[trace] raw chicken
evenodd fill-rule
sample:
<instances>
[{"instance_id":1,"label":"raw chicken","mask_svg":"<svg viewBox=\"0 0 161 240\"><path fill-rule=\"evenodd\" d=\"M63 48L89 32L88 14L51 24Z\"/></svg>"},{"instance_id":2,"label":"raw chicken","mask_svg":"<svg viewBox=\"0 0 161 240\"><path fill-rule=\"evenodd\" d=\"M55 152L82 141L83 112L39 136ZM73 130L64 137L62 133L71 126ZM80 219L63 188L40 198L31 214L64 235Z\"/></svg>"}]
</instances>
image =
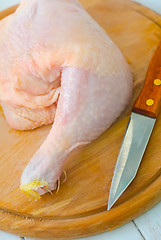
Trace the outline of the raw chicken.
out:
<instances>
[{"instance_id":1,"label":"raw chicken","mask_svg":"<svg viewBox=\"0 0 161 240\"><path fill-rule=\"evenodd\" d=\"M132 79L129 67L120 51L110 39L103 30L85 11L77 0L23 0L15 13L0 22L0 97L6 118L10 126L16 129L25 130L35 128L45 124L54 123L50 132L47 138L43 144L33 157L23 173L21 180L21 189L29 194L37 197L41 194L55 189L57 185L57 181L60 177L64 162L73 149L89 143L105 131L112 124L125 108L128 103L132 93Z\"/></svg>"}]
</instances>

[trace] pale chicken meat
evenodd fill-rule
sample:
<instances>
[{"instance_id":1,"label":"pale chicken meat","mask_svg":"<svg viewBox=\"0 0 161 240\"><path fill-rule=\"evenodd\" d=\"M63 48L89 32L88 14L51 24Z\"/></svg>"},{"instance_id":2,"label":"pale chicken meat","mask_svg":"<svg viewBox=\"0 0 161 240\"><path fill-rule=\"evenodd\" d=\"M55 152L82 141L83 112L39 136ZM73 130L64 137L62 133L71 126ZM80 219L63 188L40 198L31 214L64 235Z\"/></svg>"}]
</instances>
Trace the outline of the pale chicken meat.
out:
<instances>
[{"instance_id":1,"label":"pale chicken meat","mask_svg":"<svg viewBox=\"0 0 161 240\"><path fill-rule=\"evenodd\" d=\"M130 99L132 92L132 79L129 67L121 52L111 40L100 26L90 17L77 0L23 0L15 13L9 16L0 22L0 99L8 124L13 128L20 130L26 130L53 123L52 128L47 138L28 164L21 177L21 189L29 194L37 197L41 194L55 189L63 169L63 164L71 152L78 147L89 143L109 128L126 107Z\"/></svg>"}]
</instances>

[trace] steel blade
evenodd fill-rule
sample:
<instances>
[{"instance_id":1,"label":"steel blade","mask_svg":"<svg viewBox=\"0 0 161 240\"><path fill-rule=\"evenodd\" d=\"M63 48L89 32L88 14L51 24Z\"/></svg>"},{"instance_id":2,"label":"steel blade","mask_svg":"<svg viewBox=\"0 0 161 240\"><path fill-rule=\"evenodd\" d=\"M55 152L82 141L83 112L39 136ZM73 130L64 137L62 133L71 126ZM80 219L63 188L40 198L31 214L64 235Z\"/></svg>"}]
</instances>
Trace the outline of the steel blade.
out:
<instances>
[{"instance_id":1,"label":"steel blade","mask_svg":"<svg viewBox=\"0 0 161 240\"><path fill-rule=\"evenodd\" d=\"M135 177L138 169L149 139L155 123L156 119L132 112L126 131L122 144L118 157L111 185L108 203L108 210L109 210L125 190Z\"/></svg>"}]
</instances>

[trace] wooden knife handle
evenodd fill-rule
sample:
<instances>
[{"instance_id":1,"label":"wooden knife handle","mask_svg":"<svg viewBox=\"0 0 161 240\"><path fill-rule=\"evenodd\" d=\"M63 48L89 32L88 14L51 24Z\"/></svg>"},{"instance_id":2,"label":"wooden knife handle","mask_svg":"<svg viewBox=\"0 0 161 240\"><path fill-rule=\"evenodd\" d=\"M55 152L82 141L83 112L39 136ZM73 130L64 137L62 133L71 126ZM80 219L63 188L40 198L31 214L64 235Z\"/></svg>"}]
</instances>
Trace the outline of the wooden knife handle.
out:
<instances>
[{"instance_id":1,"label":"wooden knife handle","mask_svg":"<svg viewBox=\"0 0 161 240\"><path fill-rule=\"evenodd\" d=\"M132 110L134 112L145 115L151 117L156 118L158 115L161 108L161 42L154 54L151 61L148 69L146 78L144 86L141 93L135 103Z\"/></svg>"}]
</instances>

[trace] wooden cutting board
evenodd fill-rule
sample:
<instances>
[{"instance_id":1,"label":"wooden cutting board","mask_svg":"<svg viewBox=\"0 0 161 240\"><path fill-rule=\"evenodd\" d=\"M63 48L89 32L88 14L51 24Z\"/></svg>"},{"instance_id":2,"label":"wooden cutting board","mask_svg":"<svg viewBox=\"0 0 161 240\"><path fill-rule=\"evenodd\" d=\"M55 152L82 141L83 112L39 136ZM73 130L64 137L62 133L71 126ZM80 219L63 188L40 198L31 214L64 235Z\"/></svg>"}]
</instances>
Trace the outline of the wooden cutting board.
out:
<instances>
[{"instance_id":1,"label":"wooden cutting board","mask_svg":"<svg viewBox=\"0 0 161 240\"><path fill-rule=\"evenodd\" d=\"M66 182L62 183L59 193L47 194L37 201L29 199L19 190L20 178L23 170L32 156L45 139L51 127L51 126L44 127L31 131L25 131L21 132L10 129L5 120L1 110L0 115L0 196L0 229L19 235L38 238L63 239L68 239L86 236L110 230L127 222L135 218L156 204L161 198L161 115L158 120L136 178L115 205L110 211L106 211L110 186L111 181L117 157L128 121L132 105L142 88L149 62L161 38L161 16L142 6L126 0L80 0L89 13L107 32L112 39L121 49L130 65L133 74L134 82L134 91L133 98L126 110L114 124L111 128L91 144L73 153L64 168L68 176ZM0 18L2 18L13 12L16 8L16 6L1 13Z\"/></svg>"}]
</instances>

